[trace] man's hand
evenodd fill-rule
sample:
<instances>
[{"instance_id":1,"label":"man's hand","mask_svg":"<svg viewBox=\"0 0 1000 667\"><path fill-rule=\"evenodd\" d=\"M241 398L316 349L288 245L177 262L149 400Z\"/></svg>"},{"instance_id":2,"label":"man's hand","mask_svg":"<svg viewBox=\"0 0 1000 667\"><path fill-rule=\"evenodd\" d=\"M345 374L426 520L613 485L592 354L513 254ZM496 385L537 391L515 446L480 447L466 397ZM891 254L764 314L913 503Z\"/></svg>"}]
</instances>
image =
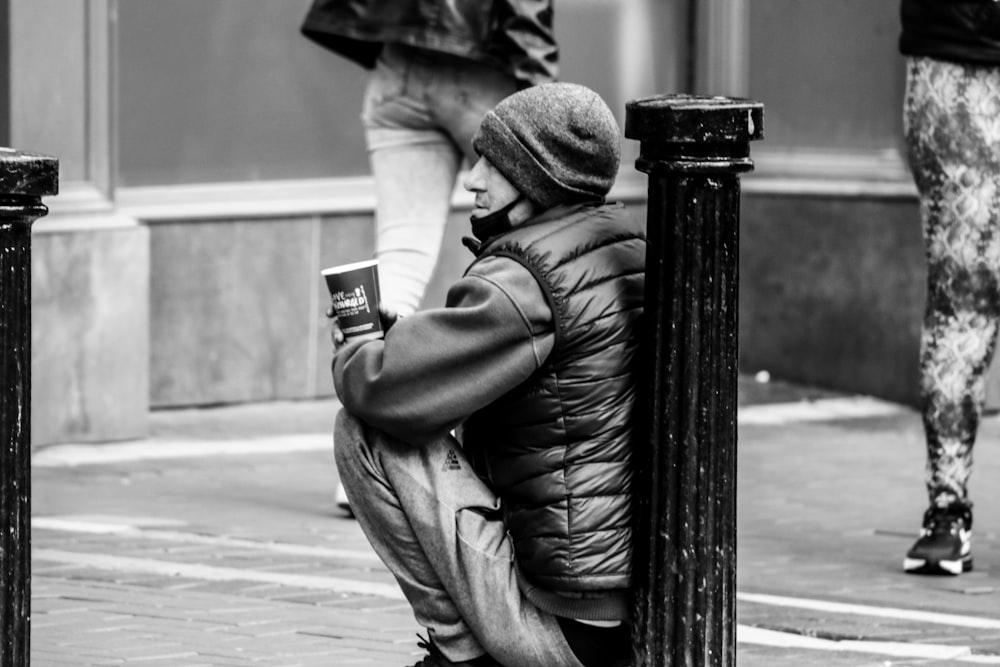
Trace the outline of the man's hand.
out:
<instances>
[{"instance_id":1,"label":"man's hand","mask_svg":"<svg viewBox=\"0 0 1000 667\"><path fill-rule=\"evenodd\" d=\"M339 320L332 305L326 310L325 315L331 320L331 339L334 349L334 353L338 352L347 342L347 338L340 327ZM379 315L382 323L383 331L387 332L401 317L395 311L384 305L379 305Z\"/></svg>"},{"instance_id":2,"label":"man's hand","mask_svg":"<svg viewBox=\"0 0 1000 667\"><path fill-rule=\"evenodd\" d=\"M333 344L335 354L343 346L346 344L346 337L340 327L339 323L339 319L336 315L335 310L331 304L326 311L325 315L331 320L331 341Z\"/></svg>"},{"instance_id":3,"label":"man's hand","mask_svg":"<svg viewBox=\"0 0 1000 667\"><path fill-rule=\"evenodd\" d=\"M381 303L378 308L380 317L382 323L383 331L387 332L395 323L400 317L397 312L391 309L387 306Z\"/></svg>"}]
</instances>

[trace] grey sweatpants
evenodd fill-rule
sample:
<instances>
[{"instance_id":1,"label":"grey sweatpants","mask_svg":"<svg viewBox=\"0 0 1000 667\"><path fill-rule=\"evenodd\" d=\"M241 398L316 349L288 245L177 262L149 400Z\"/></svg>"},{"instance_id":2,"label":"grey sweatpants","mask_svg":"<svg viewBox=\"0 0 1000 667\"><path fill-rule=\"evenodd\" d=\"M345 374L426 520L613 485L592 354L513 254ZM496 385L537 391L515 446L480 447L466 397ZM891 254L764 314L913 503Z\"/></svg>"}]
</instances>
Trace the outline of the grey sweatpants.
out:
<instances>
[{"instance_id":1,"label":"grey sweatpants","mask_svg":"<svg viewBox=\"0 0 1000 667\"><path fill-rule=\"evenodd\" d=\"M435 645L452 661L464 661L488 653L507 667L582 667L567 644L555 617L538 609L521 594L516 578L513 547L501 520L499 500L473 471L458 442L448 437L418 448L401 442L367 426L342 409L336 419L335 451L338 470L353 511L372 546L395 577L421 625L426 628Z\"/></svg>"}]
</instances>

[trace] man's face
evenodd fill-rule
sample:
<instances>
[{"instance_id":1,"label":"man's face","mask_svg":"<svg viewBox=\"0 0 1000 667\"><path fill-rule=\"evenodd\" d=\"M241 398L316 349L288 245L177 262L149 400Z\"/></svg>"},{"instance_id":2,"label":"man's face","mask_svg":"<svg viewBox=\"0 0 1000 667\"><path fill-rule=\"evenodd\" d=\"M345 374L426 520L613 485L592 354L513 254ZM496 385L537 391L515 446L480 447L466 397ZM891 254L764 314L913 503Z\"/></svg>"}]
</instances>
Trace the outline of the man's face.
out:
<instances>
[{"instance_id":1,"label":"man's face","mask_svg":"<svg viewBox=\"0 0 1000 667\"><path fill-rule=\"evenodd\" d=\"M513 184L485 157L480 157L466 177L463 184L466 190L475 194L475 202L471 217L475 219L483 217L497 211L518 198L520 194Z\"/></svg>"}]
</instances>

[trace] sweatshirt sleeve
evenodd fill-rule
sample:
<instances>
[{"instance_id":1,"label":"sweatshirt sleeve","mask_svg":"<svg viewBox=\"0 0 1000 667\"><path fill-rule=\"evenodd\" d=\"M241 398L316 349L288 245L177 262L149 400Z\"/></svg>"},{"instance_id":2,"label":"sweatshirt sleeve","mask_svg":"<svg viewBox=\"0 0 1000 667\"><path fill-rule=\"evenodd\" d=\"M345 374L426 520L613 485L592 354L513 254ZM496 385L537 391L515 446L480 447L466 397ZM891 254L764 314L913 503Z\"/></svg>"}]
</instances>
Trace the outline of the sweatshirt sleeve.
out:
<instances>
[{"instance_id":1,"label":"sweatshirt sleeve","mask_svg":"<svg viewBox=\"0 0 1000 667\"><path fill-rule=\"evenodd\" d=\"M444 435L478 409L485 407L529 378L544 362L554 345L554 320L541 288L527 268L508 258L493 257L482 260L449 290L446 307L421 311L397 321L383 339L345 345L334 356L333 375L336 392L345 408L366 423L404 441L417 444Z\"/></svg>"}]
</instances>

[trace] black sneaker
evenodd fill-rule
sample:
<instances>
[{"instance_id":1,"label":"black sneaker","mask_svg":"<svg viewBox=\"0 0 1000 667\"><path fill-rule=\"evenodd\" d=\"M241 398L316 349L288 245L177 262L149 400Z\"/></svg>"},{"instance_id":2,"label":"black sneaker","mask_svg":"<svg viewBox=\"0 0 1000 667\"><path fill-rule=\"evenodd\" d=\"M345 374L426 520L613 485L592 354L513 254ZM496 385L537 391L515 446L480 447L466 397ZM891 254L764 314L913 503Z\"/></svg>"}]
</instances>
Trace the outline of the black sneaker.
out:
<instances>
[{"instance_id":1,"label":"black sneaker","mask_svg":"<svg viewBox=\"0 0 1000 667\"><path fill-rule=\"evenodd\" d=\"M417 662L411 667L450 667L454 666L463 667L504 667L487 654L469 661L454 662L445 657L432 641L426 640L419 636L418 647L422 648L428 651L428 655Z\"/></svg>"},{"instance_id":2,"label":"black sneaker","mask_svg":"<svg viewBox=\"0 0 1000 667\"><path fill-rule=\"evenodd\" d=\"M338 482L336 493L336 506L349 518L354 518L353 510L351 508L350 503L343 485Z\"/></svg>"},{"instance_id":3,"label":"black sneaker","mask_svg":"<svg viewBox=\"0 0 1000 667\"><path fill-rule=\"evenodd\" d=\"M972 516L971 509L963 505L955 505L947 508L931 507L925 512L920 537L906 555L903 566L905 572L915 574L946 575L958 575L972 570L971 536Z\"/></svg>"}]
</instances>

